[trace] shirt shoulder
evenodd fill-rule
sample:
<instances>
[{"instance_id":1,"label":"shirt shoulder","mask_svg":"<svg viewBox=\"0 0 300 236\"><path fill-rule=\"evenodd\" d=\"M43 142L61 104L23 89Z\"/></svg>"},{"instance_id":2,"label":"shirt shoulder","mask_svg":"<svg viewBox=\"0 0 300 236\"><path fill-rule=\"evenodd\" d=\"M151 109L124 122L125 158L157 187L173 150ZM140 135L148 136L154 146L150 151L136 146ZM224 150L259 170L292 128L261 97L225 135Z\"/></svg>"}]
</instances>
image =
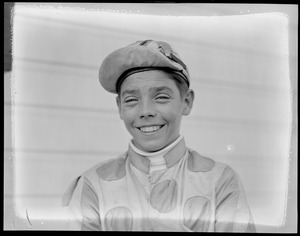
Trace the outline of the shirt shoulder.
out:
<instances>
[{"instance_id":1,"label":"shirt shoulder","mask_svg":"<svg viewBox=\"0 0 300 236\"><path fill-rule=\"evenodd\" d=\"M89 169L85 171L80 175L75 178L71 183L66 191L63 196L62 203L63 206L67 206L69 203L76 189L82 188L84 184L88 181L89 185L93 185L94 180L99 178L106 181L111 181L123 178L125 175L125 159L127 155L126 153L125 153L116 158L100 162Z\"/></svg>"},{"instance_id":2,"label":"shirt shoulder","mask_svg":"<svg viewBox=\"0 0 300 236\"><path fill-rule=\"evenodd\" d=\"M209 178L214 180L216 183L220 181L220 179L224 180L228 179L239 178L236 172L227 164L217 161L216 161L211 158L204 156L193 150L189 148L189 155L187 161L187 166L188 170L194 173L205 174L210 177Z\"/></svg>"},{"instance_id":3,"label":"shirt shoulder","mask_svg":"<svg viewBox=\"0 0 300 236\"><path fill-rule=\"evenodd\" d=\"M81 176L84 176L91 180L91 179L95 178L99 178L103 180L107 180L108 181L117 179L122 178L122 177L125 173L125 160L127 156L127 152L118 157L101 162L95 165L89 169L84 172L83 172Z\"/></svg>"},{"instance_id":4,"label":"shirt shoulder","mask_svg":"<svg viewBox=\"0 0 300 236\"><path fill-rule=\"evenodd\" d=\"M225 164L221 163L216 161L211 158L204 156L193 150L189 148L189 153L187 161L187 166L189 171L194 172L201 172L203 173L212 171L216 169L223 169L225 166Z\"/></svg>"}]
</instances>

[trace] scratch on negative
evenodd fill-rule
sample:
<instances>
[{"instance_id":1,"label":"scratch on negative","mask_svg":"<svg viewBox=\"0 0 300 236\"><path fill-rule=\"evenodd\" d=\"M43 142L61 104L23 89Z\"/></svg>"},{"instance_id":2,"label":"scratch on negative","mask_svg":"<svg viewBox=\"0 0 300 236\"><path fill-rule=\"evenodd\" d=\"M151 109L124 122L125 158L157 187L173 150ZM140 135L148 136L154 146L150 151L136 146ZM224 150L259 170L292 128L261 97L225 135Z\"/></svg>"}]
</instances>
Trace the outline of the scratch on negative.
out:
<instances>
[{"instance_id":1,"label":"scratch on negative","mask_svg":"<svg viewBox=\"0 0 300 236\"><path fill-rule=\"evenodd\" d=\"M27 208L26 209L26 216L28 221L31 226L32 226L32 224L29 218Z\"/></svg>"},{"instance_id":2,"label":"scratch on negative","mask_svg":"<svg viewBox=\"0 0 300 236\"><path fill-rule=\"evenodd\" d=\"M12 218L12 222L15 229L16 227L14 220Z\"/></svg>"}]
</instances>

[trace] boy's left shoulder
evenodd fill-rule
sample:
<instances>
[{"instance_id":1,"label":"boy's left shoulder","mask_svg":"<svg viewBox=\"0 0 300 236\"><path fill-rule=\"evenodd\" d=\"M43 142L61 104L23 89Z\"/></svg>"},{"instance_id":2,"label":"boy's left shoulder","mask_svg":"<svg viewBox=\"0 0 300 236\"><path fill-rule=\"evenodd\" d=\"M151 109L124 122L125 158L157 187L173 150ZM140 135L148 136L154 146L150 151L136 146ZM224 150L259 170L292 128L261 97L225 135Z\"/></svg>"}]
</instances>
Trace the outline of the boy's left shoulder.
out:
<instances>
[{"instance_id":1,"label":"boy's left shoulder","mask_svg":"<svg viewBox=\"0 0 300 236\"><path fill-rule=\"evenodd\" d=\"M193 150L189 148L189 155L187 161L187 163L188 169L192 172L206 173L213 177L215 180L224 179L222 180L229 179L239 179L239 176L236 171L227 164L217 161L213 160L212 158L206 157Z\"/></svg>"},{"instance_id":2,"label":"boy's left shoulder","mask_svg":"<svg viewBox=\"0 0 300 236\"><path fill-rule=\"evenodd\" d=\"M211 171L216 170L219 172L225 169L231 169L227 164L217 161L214 160L214 159L204 156L200 154L196 151L190 148L188 148L189 152L189 156L187 161L188 169L193 172L207 172Z\"/></svg>"},{"instance_id":3,"label":"boy's left shoulder","mask_svg":"<svg viewBox=\"0 0 300 236\"><path fill-rule=\"evenodd\" d=\"M210 171L215 167L217 163L212 159L199 154L197 151L193 150L190 148L188 148L189 152L189 155L187 161L187 165L189 170L193 172L206 172Z\"/></svg>"}]
</instances>

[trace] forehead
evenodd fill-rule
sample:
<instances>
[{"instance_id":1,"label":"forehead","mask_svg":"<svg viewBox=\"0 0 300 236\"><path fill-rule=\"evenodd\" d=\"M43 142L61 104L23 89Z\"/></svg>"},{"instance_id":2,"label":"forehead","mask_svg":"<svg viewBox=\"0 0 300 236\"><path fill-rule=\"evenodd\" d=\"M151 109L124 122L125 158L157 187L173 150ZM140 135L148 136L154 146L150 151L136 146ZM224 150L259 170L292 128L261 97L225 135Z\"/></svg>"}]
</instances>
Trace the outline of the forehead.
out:
<instances>
[{"instance_id":1,"label":"forehead","mask_svg":"<svg viewBox=\"0 0 300 236\"><path fill-rule=\"evenodd\" d=\"M127 90L136 90L147 89L149 90L161 87L166 87L172 90L178 90L174 79L172 75L163 71L157 70L152 70L148 71L145 71L133 74L127 77L121 86L121 90L120 92L122 93Z\"/></svg>"}]
</instances>

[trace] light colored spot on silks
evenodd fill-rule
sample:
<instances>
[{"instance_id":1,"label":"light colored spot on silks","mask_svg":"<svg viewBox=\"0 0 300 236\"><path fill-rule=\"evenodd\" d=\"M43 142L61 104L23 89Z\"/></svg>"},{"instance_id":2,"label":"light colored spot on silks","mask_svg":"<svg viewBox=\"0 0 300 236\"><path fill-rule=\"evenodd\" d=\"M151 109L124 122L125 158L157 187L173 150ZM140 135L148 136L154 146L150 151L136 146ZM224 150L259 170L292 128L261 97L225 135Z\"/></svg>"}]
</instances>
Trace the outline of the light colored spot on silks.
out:
<instances>
[{"instance_id":1,"label":"light colored spot on silks","mask_svg":"<svg viewBox=\"0 0 300 236\"><path fill-rule=\"evenodd\" d=\"M123 206L119 206L119 207L112 208L112 209L108 211L106 215L104 220L105 222L105 230L110 231L131 231L133 226L133 216L131 211L127 208Z\"/></svg>"},{"instance_id":2,"label":"light colored spot on silks","mask_svg":"<svg viewBox=\"0 0 300 236\"><path fill-rule=\"evenodd\" d=\"M207 232L210 223L211 211L211 206L210 202L207 198L199 196L195 196L195 197L190 198L185 202L183 214L184 219L183 222L184 226L195 232Z\"/></svg>"},{"instance_id":3,"label":"light colored spot on silks","mask_svg":"<svg viewBox=\"0 0 300 236\"><path fill-rule=\"evenodd\" d=\"M99 177L104 180L109 181L117 180L123 178L126 174L125 165L125 161L123 158L119 158L114 160L113 160L100 166L96 171Z\"/></svg>"},{"instance_id":4,"label":"light colored spot on silks","mask_svg":"<svg viewBox=\"0 0 300 236\"><path fill-rule=\"evenodd\" d=\"M150 196L150 202L153 208L162 213L166 213L170 212L175 209L177 200L177 193L178 189L176 181L173 179L171 180L166 180L155 185L152 190Z\"/></svg>"}]
</instances>

